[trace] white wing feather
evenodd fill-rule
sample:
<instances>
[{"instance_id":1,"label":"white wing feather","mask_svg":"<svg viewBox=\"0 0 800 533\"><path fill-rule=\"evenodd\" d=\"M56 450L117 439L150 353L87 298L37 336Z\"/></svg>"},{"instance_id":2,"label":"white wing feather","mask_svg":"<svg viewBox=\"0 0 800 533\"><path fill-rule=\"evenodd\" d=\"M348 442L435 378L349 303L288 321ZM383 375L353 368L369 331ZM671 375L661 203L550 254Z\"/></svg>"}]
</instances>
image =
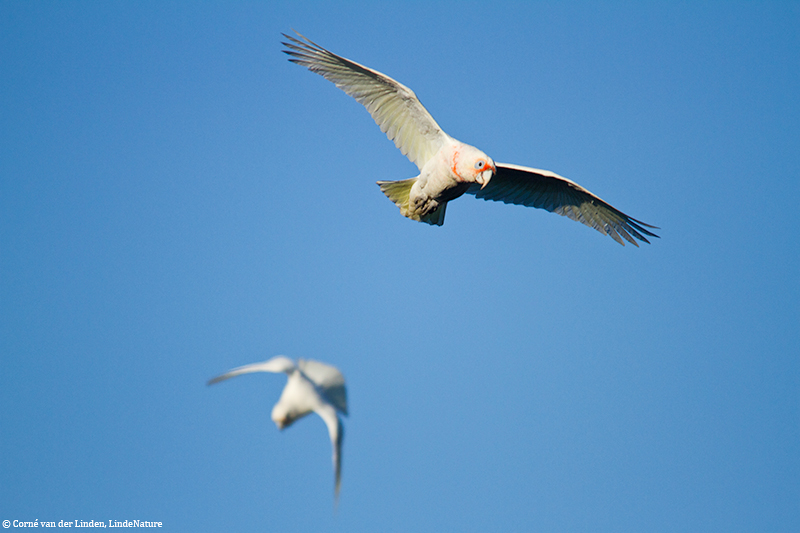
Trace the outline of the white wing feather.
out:
<instances>
[{"instance_id":1,"label":"white wing feather","mask_svg":"<svg viewBox=\"0 0 800 533\"><path fill-rule=\"evenodd\" d=\"M427 161L437 153L448 137L421 103L412 90L388 76L330 52L296 32L302 40L283 34L290 42L282 43L289 49L283 51L291 57L290 61L306 67L313 72L320 74L363 105L388 138L421 170Z\"/></svg>"},{"instance_id":2,"label":"white wing feather","mask_svg":"<svg viewBox=\"0 0 800 533\"><path fill-rule=\"evenodd\" d=\"M314 411L320 416L327 426L332 447L332 458L335 480L335 497L338 502L341 480L341 455L344 431L342 423L336 413L336 409L331 404L323 403Z\"/></svg>"},{"instance_id":3,"label":"white wing feather","mask_svg":"<svg viewBox=\"0 0 800 533\"><path fill-rule=\"evenodd\" d=\"M497 173L483 189L473 184L466 192L483 199L544 209L582 223L612 237L617 242L624 245L623 239L637 246L636 239L649 243L646 236L659 237L648 229L659 229L631 217L615 208L575 182L549 171L509 164L496 163Z\"/></svg>"},{"instance_id":4,"label":"white wing feather","mask_svg":"<svg viewBox=\"0 0 800 533\"><path fill-rule=\"evenodd\" d=\"M211 379L207 384L210 385L244 374L257 372L286 373L288 374L296 368L292 360L284 356L276 356L267 361L245 365L233 369L226 373Z\"/></svg>"}]
</instances>

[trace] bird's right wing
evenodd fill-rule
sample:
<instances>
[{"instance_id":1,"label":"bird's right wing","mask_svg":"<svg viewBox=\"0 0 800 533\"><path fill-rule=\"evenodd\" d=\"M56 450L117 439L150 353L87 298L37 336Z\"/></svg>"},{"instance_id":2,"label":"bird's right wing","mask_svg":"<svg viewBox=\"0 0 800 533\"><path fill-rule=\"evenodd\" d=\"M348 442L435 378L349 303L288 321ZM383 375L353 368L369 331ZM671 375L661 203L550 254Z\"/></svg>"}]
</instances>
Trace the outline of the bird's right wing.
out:
<instances>
[{"instance_id":1,"label":"bird's right wing","mask_svg":"<svg viewBox=\"0 0 800 533\"><path fill-rule=\"evenodd\" d=\"M257 372L288 373L295 369L294 362L289 358L282 356L276 356L266 361L242 366L233 369L226 373L216 377L208 381L207 385L212 385L221 381L244 374Z\"/></svg>"},{"instance_id":2,"label":"bird's right wing","mask_svg":"<svg viewBox=\"0 0 800 533\"><path fill-rule=\"evenodd\" d=\"M367 108L372 117L389 139L421 170L427 161L436 154L448 137L421 103L412 90L388 76L330 52L296 32L302 40L283 34L290 41L281 43L289 49L283 51L291 57L290 61L306 67L310 70L321 75Z\"/></svg>"},{"instance_id":3,"label":"bird's right wing","mask_svg":"<svg viewBox=\"0 0 800 533\"><path fill-rule=\"evenodd\" d=\"M327 426L332 446L332 458L335 480L335 484L334 488L336 501L338 501L341 479L341 459L343 436L344 430L341 421L337 415L336 410L331 404L323 403L314 410L323 420Z\"/></svg>"},{"instance_id":4,"label":"bird's right wing","mask_svg":"<svg viewBox=\"0 0 800 533\"><path fill-rule=\"evenodd\" d=\"M483 199L544 209L580 222L612 238L624 246L623 238L638 247L635 239L649 243L645 235L652 237L659 236L645 228L659 229L626 215L575 182L549 171L515 165L498 163L496 173L484 188L474 184L466 192Z\"/></svg>"},{"instance_id":5,"label":"bird's right wing","mask_svg":"<svg viewBox=\"0 0 800 533\"><path fill-rule=\"evenodd\" d=\"M307 377L320 391L335 408L346 415L348 414L346 390L344 377L338 369L332 366L316 361L312 360L298 359L298 367Z\"/></svg>"}]
</instances>

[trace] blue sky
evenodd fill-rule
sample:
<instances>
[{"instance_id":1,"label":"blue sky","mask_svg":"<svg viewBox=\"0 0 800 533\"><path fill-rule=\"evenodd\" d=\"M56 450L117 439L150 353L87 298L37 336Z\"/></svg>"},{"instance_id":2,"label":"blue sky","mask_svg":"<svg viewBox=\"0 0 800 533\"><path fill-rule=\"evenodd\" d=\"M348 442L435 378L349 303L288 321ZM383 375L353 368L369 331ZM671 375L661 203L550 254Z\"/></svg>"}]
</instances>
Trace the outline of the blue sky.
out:
<instances>
[{"instance_id":1,"label":"blue sky","mask_svg":"<svg viewBox=\"0 0 800 533\"><path fill-rule=\"evenodd\" d=\"M797 3L401 3L320 5L311 3L2 2L0 11L0 346L4 366L0 382L0 520L156 520L168 531L682 531L797 531L800 527L800 264L797 205L800 200L800 8ZM322 78L286 61L279 40L293 28L335 52L383 72L411 87L447 133L482 149L497 161L548 169L574 180L630 215L662 228L652 245L623 247L583 225L543 211L466 198L454 200L440 229L404 219L373 182L413 177L417 169L388 141L361 106ZM334 514L329 442L321 419L312 416L279 433L268 417L286 378L267 374L247 376L209 388L204 383L219 372L279 354L318 359L338 366L347 378L351 414L345 421L342 494Z\"/></svg>"}]
</instances>

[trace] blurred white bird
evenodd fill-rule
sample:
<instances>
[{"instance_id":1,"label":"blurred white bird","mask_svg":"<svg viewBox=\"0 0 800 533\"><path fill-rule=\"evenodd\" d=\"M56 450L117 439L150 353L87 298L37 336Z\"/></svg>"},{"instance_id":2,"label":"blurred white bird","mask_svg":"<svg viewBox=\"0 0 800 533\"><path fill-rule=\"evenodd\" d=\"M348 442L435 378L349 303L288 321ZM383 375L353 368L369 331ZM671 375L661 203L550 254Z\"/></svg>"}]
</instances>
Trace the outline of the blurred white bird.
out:
<instances>
[{"instance_id":1,"label":"blurred white bird","mask_svg":"<svg viewBox=\"0 0 800 533\"><path fill-rule=\"evenodd\" d=\"M235 368L226 373L209 380L207 384L211 385L239 375L256 372L286 373L289 377L278 401L272 409L271 418L280 430L289 426L297 420L313 412L317 413L327 426L333 450L332 455L335 478L335 497L338 501L341 473L341 453L343 437L343 427L337 411L347 416L347 405L345 381L340 371L332 366L312 360L299 359L296 366L292 360L284 356L277 356L265 361Z\"/></svg>"},{"instance_id":2,"label":"blurred white bird","mask_svg":"<svg viewBox=\"0 0 800 533\"><path fill-rule=\"evenodd\" d=\"M634 238L650 243L644 235L659 237L645 228L658 229L626 215L579 185L552 172L508 164L496 163L479 149L461 142L446 134L420 102L412 90L388 76L330 52L296 32L302 40L283 34L290 42L283 42L291 61L323 76L367 108L374 120L395 144L421 171L417 177L399 181L378 181L381 191L399 207L403 216L433 225L443 225L447 202L467 193L480 198L545 209L583 223L624 245L623 239L638 246Z\"/></svg>"}]
</instances>

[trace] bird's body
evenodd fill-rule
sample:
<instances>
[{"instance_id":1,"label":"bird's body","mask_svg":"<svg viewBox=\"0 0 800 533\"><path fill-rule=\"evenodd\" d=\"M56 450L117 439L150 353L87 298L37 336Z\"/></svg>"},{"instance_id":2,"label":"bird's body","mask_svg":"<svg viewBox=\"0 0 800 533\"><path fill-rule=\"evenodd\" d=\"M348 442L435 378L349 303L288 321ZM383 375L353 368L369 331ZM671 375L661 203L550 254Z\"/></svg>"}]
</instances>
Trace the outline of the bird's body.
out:
<instances>
[{"instance_id":1,"label":"bird's body","mask_svg":"<svg viewBox=\"0 0 800 533\"><path fill-rule=\"evenodd\" d=\"M271 418L280 430L290 426L297 420L313 412L318 414L326 424L332 444L332 455L335 478L335 493L338 498L341 474L341 452L343 436L343 427L338 412L347 415L347 404L344 378L337 368L312 360L299 359L296 365L291 359L283 356L276 356L267 361L238 367L226 373L209 380L208 386L239 375L256 372L286 373L289 377L278 401L272 409Z\"/></svg>"},{"instance_id":2,"label":"bird's body","mask_svg":"<svg viewBox=\"0 0 800 533\"><path fill-rule=\"evenodd\" d=\"M434 225L443 225L447 203L467 193L486 199L540 208L563 215L592 227L622 244L624 239L638 246L634 238L649 243L644 235L658 237L644 227L654 227L627 216L577 184L552 172L514 165L498 164L479 149L450 137L442 130L411 89L381 73L337 55L310 41L298 33L302 40L283 34L289 41L284 43L291 61L323 76L363 105L387 136L421 171L417 177L399 181L378 181L379 188L400 208L401 214L411 219Z\"/></svg>"},{"instance_id":3,"label":"bird's body","mask_svg":"<svg viewBox=\"0 0 800 533\"><path fill-rule=\"evenodd\" d=\"M411 219L438 225L443 223L447 202L464 194L472 184L486 184L495 168L493 161L485 154L478 149L448 137L445 143L423 166L419 176L408 180L396 181L378 181L381 190L400 208L401 214Z\"/></svg>"}]
</instances>

